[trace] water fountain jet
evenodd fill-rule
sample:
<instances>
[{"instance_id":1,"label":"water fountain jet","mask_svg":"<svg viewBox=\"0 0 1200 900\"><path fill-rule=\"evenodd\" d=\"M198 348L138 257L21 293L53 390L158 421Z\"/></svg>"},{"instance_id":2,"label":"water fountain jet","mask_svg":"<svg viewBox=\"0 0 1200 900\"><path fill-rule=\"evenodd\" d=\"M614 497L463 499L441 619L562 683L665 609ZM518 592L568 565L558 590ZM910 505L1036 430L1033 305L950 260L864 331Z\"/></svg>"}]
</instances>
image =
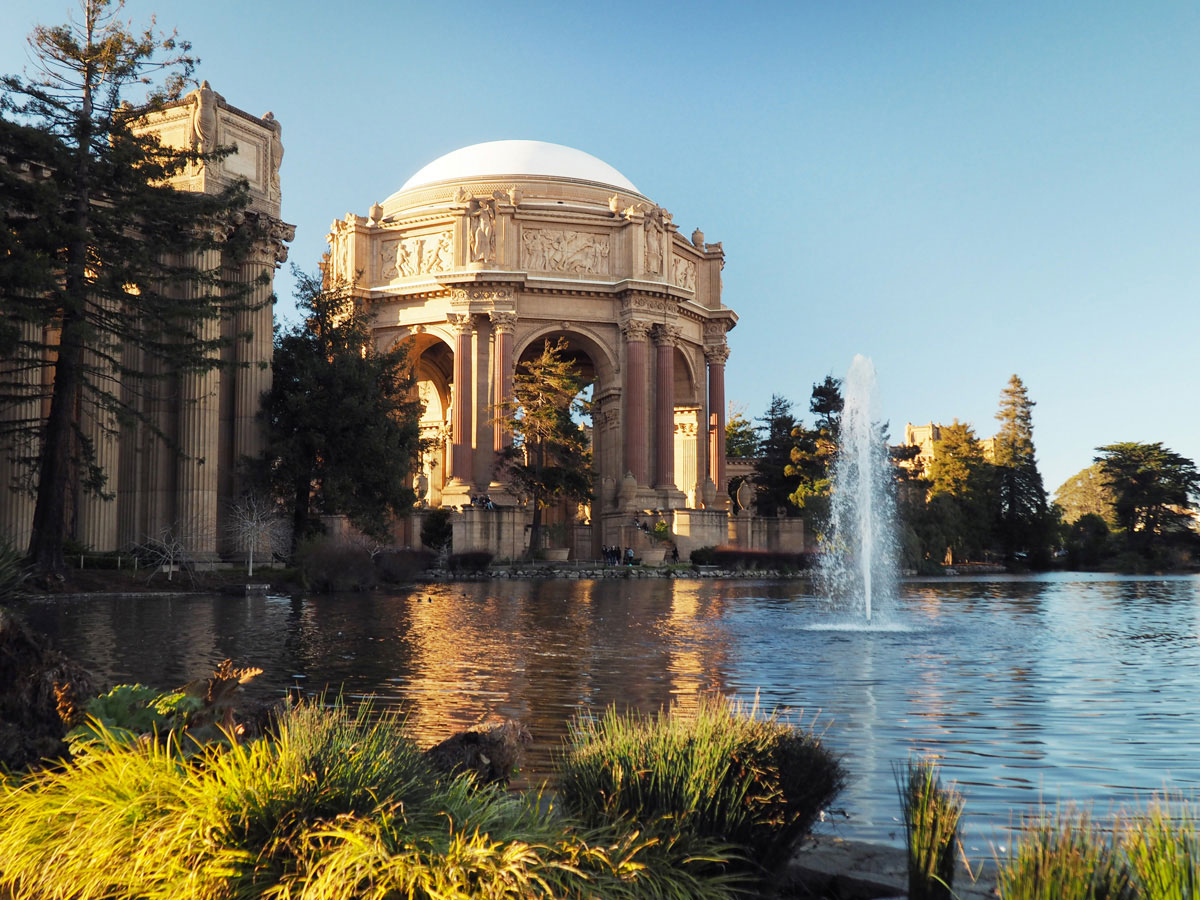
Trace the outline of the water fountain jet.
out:
<instances>
[{"instance_id":1,"label":"water fountain jet","mask_svg":"<svg viewBox=\"0 0 1200 900\"><path fill-rule=\"evenodd\" d=\"M887 447L877 415L876 376L872 360L856 354L843 383L843 405L839 433L839 452L834 466L830 515L825 536L820 574L828 595L853 601L869 624L881 606L894 595L896 578L895 513L891 471Z\"/></svg>"}]
</instances>

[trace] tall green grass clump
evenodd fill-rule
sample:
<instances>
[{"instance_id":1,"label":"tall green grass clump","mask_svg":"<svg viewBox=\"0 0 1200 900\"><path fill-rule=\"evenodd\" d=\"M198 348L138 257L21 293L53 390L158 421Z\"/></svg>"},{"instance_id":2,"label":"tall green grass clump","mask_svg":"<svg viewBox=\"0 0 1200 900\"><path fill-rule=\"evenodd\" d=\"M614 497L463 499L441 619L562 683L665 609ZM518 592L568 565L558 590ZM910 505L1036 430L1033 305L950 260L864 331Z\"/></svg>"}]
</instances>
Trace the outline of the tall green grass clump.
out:
<instances>
[{"instance_id":1,"label":"tall green grass clump","mask_svg":"<svg viewBox=\"0 0 1200 900\"><path fill-rule=\"evenodd\" d=\"M1044 814L1023 824L1021 835L1009 859L998 862L997 878L1001 896L1006 900L1137 900L1139 894L1129 867L1109 836L1093 823L1087 814L1068 810L1051 815Z\"/></svg>"},{"instance_id":2,"label":"tall green grass clump","mask_svg":"<svg viewBox=\"0 0 1200 900\"><path fill-rule=\"evenodd\" d=\"M952 787L945 788L941 785L936 766L931 760L910 760L904 767L895 767L895 775L904 821L907 858L909 900L950 900L954 895L952 890L956 864L956 854L959 849L958 828L964 805L963 796Z\"/></svg>"},{"instance_id":3,"label":"tall green grass clump","mask_svg":"<svg viewBox=\"0 0 1200 900\"><path fill-rule=\"evenodd\" d=\"M653 716L609 710L598 720L582 717L571 722L566 748L558 761L557 784L564 805L590 825L623 820L645 827L661 828L735 844L769 871L784 859L797 840L810 831L820 814L844 786L844 768L813 733L791 726L774 715L760 716L756 707L747 709L720 698L702 700L695 713L686 713L677 706Z\"/></svg>"},{"instance_id":4,"label":"tall green grass clump","mask_svg":"<svg viewBox=\"0 0 1200 900\"><path fill-rule=\"evenodd\" d=\"M452 898L691 897L721 900L733 896L739 881L714 871L726 863L729 851L716 843L684 842L672 835L620 826L586 829L534 801L477 785L472 779L439 777L392 717L302 703L282 713L273 736L244 744L215 742L188 756L174 732L133 743L105 739L80 762L29 774L23 781L0 783L0 895L22 900L57 896L81 900L291 898L317 900L387 897L439 900Z\"/></svg>"},{"instance_id":5,"label":"tall green grass clump","mask_svg":"<svg viewBox=\"0 0 1200 900\"><path fill-rule=\"evenodd\" d=\"M18 599L22 596L24 583L27 579L28 571L24 564L23 555L8 542L0 540L0 604Z\"/></svg>"},{"instance_id":6,"label":"tall green grass clump","mask_svg":"<svg viewBox=\"0 0 1200 900\"><path fill-rule=\"evenodd\" d=\"M1146 811L1126 820L1120 830L1122 848L1129 862L1142 897L1146 900L1200 900L1200 841L1195 814L1190 805L1180 802L1174 810L1163 797L1152 802Z\"/></svg>"}]
</instances>

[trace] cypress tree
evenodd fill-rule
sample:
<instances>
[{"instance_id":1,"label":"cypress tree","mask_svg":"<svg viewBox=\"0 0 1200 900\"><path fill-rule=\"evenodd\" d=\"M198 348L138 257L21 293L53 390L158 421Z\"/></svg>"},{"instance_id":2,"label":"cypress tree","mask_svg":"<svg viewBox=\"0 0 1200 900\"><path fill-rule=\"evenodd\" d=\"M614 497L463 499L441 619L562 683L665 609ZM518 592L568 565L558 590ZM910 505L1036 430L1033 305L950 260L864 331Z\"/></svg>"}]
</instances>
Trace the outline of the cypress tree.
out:
<instances>
[{"instance_id":1,"label":"cypress tree","mask_svg":"<svg viewBox=\"0 0 1200 900\"><path fill-rule=\"evenodd\" d=\"M1049 522L1047 497L1037 465L1033 440L1032 409L1035 403L1031 400L1021 379L1014 373L1002 394L996 418L1000 424L995 440L995 457L998 503L997 534L1007 561L1011 562L1023 554L1038 565L1048 563L1049 545Z\"/></svg>"}]
</instances>

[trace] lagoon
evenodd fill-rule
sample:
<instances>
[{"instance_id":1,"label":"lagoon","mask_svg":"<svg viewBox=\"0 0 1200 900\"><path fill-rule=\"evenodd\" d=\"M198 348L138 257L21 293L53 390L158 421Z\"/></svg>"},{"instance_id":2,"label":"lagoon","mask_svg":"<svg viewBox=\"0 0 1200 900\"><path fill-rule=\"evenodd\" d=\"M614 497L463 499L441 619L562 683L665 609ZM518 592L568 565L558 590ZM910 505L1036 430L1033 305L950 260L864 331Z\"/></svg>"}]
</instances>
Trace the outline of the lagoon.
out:
<instances>
[{"instance_id":1,"label":"lagoon","mask_svg":"<svg viewBox=\"0 0 1200 900\"><path fill-rule=\"evenodd\" d=\"M701 691L717 691L767 708L779 706L823 731L828 744L845 758L851 781L822 828L844 837L890 843L902 842L892 767L912 754L933 755L965 794L968 843L985 852L1006 840L1005 829L1041 802L1086 804L1100 817L1164 789L1193 796L1200 782L1200 578L1056 575L907 581L869 628L815 593L807 580L502 580L427 585L403 592L297 598L204 596L38 599L17 605L28 621L106 682L140 681L167 688L200 676L225 657L266 670L251 687L258 697L337 690L405 710L414 736L427 744L491 715L521 718L535 735L522 781L535 782L547 775L571 715L612 704L651 712L673 701L689 705Z\"/></svg>"}]
</instances>

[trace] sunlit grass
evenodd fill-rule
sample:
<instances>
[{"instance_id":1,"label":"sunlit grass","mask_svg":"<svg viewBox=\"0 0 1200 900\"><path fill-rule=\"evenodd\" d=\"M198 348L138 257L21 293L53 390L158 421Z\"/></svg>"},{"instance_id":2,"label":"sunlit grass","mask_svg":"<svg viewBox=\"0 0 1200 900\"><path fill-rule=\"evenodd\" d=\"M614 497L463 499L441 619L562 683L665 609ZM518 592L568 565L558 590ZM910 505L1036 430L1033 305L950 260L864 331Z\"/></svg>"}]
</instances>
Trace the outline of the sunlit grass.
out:
<instances>
[{"instance_id":1,"label":"sunlit grass","mask_svg":"<svg viewBox=\"0 0 1200 900\"><path fill-rule=\"evenodd\" d=\"M719 698L703 699L694 713L673 708L652 717L609 709L600 719L579 718L570 724L567 746L559 761L557 784L565 807L591 824L623 820L638 824L732 842L747 856L769 869L784 859L798 839L808 832L845 782L841 765L812 732L793 727L773 715L761 716L756 708L746 709Z\"/></svg>"},{"instance_id":2,"label":"sunlit grass","mask_svg":"<svg viewBox=\"0 0 1200 900\"><path fill-rule=\"evenodd\" d=\"M1171 803L1164 797L1152 801L1146 810L1124 819L1119 829L1121 844L1144 900L1200 900L1200 840L1195 812L1190 804L1181 800Z\"/></svg>"},{"instance_id":3,"label":"sunlit grass","mask_svg":"<svg viewBox=\"0 0 1200 900\"><path fill-rule=\"evenodd\" d=\"M998 884L1003 900L1136 900L1139 895L1129 867L1108 833L1095 824L1087 813L1069 809L1051 814L1044 812L1023 822L1020 837L1009 858L998 862Z\"/></svg>"},{"instance_id":4,"label":"sunlit grass","mask_svg":"<svg viewBox=\"0 0 1200 900\"><path fill-rule=\"evenodd\" d=\"M929 760L909 761L904 767L896 767L895 773L905 830L909 899L914 900L951 900L958 848L958 827L964 804L963 796L952 787L945 788L941 785L935 764Z\"/></svg>"},{"instance_id":5,"label":"sunlit grass","mask_svg":"<svg viewBox=\"0 0 1200 900\"><path fill-rule=\"evenodd\" d=\"M168 738L112 747L77 764L0 784L0 896L7 890L16 898L173 898L265 898L668 897L727 898L740 883L722 870L729 857L719 843L621 825L581 828L537 797L524 797L476 785L471 779L438 777L393 717L301 704L282 714L275 737L241 745L214 745L189 758Z\"/></svg>"}]
</instances>

